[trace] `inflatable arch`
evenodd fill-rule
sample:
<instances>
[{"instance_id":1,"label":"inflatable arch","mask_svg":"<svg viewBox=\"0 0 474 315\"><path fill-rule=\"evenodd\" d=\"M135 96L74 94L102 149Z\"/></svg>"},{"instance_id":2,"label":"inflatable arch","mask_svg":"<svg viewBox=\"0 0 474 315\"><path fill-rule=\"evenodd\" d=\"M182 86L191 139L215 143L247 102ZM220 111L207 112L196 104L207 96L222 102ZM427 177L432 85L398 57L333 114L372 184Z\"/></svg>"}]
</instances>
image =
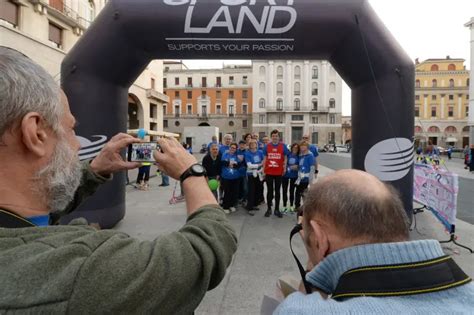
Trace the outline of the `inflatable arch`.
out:
<instances>
[{"instance_id":1,"label":"inflatable arch","mask_svg":"<svg viewBox=\"0 0 474 315\"><path fill-rule=\"evenodd\" d=\"M69 53L62 64L62 85L69 99L72 111L80 122L77 132L84 144L79 156L84 159L93 157L102 146L104 137L109 138L117 133L126 131L128 89L152 59L328 59L352 90L352 168L369 171L382 180L391 183L400 191L407 213L411 214L413 177L414 65L371 8L367 0L125 0L110 0L86 33ZM106 228L118 222L125 215L125 174L117 174L112 182L106 184L76 212L75 216L84 216Z\"/></svg>"}]
</instances>

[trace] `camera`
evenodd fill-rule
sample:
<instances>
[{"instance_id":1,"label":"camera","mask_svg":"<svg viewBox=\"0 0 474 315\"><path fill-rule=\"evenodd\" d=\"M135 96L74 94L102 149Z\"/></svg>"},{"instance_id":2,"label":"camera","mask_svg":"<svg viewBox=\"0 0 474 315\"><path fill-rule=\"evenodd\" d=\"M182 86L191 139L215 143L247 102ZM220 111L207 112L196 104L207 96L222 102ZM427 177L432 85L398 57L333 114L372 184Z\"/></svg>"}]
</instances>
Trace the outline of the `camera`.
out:
<instances>
[{"instance_id":1,"label":"camera","mask_svg":"<svg viewBox=\"0 0 474 315\"><path fill-rule=\"evenodd\" d=\"M155 142L147 142L143 143L133 143L128 146L127 159L130 162L156 162L153 156L153 152L160 149L159 145Z\"/></svg>"}]
</instances>

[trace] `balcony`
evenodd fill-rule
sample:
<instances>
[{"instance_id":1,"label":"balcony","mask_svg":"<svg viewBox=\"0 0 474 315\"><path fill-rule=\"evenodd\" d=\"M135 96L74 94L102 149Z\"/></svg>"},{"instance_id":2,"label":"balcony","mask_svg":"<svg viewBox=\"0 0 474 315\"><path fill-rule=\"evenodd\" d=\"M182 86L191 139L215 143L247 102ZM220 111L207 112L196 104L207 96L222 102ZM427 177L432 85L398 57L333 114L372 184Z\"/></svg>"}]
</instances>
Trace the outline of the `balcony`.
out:
<instances>
[{"instance_id":1,"label":"balcony","mask_svg":"<svg viewBox=\"0 0 474 315\"><path fill-rule=\"evenodd\" d=\"M198 113L198 120L203 121L208 121L209 119L209 117L207 113L203 113L199 115Z\"/></svg>"},{"instance_id":2,"label":"balcony","mask_svg":"<svg viewBox=\"0 0 474 315\"><path fill-rule=\"evenodd\" d=\"M294 95L298 96L302 93L300 91L294 91Z\"/></svg>"},{"instance_id":3,"label":"balcony","mask_svg":"<svg viewBox=\"0 0 474 315\"><path fill-rule=\"evenodd\" d=\"M186 83L185 88L193 88L193 84L187 84Z\"/></svg>"},{"instance_id":4,"label":"balcony","mask_svg":"<svg viewBox=\"0 0 474 315\"><path fill-rule=\"evenodd\" d=\"M31 3L46 6L48 14L58 19L72 27L77 29L73 30L77 33L80 33L85 30L89 27L92 21L93 17L80 14L65 4L63 0L30 0ZM79 2L79 12L90 12L90 8L87 2Z\"/></svg>"},{"instance_id":5,"label":"balcony","mask_svg":"<svg viewBox=\"0 0 474 315\"><path fill-rule=\"evenodd\" d=\"M319 113L328 113L329 111L329 107L324 107L318 106L315 110L314 108L311 110Z\"/></svg>"},{"instance_id":6,"label":"balcony","mask_svg":"<svg viewBox=\"0 0 474 315\"><path fill-rule=\"evenodd\" d=\"M221 88L223 86L220 84L215 84L216 89L217 88Z\"/></svg>"},{"instance_id":7,"label":"balcony","mask_svg":"<svg viewBox=\"0 0 474 315\"><path fill-rule=\"evenodd\" d=\"M156 100L160 102L165 103L169 102L169 98L168 96L153 89L148 89L147 88L146 93L147 98Z\"/></svg>"}]
</instances>

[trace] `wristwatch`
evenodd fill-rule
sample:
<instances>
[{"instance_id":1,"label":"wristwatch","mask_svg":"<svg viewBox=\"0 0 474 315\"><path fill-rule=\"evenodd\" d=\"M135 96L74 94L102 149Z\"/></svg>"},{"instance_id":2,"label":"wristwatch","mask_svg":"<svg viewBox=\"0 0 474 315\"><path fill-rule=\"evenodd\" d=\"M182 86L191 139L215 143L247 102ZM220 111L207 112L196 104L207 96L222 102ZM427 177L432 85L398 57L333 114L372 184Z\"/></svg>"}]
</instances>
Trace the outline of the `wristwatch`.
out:
<instances>
[{"instance_id":1,"label":"wristwatch","mask_svg":"<svg viewBox=\"0 0 474 315\"><path fill-rule=\"evenodd\" d=\"M182 183L189 177L194 176L199 177L203 177L207 175L207 173L204 167L200 164L194 164L185 171L180 177L180 182Z\"/></svg>"}]
</instances>

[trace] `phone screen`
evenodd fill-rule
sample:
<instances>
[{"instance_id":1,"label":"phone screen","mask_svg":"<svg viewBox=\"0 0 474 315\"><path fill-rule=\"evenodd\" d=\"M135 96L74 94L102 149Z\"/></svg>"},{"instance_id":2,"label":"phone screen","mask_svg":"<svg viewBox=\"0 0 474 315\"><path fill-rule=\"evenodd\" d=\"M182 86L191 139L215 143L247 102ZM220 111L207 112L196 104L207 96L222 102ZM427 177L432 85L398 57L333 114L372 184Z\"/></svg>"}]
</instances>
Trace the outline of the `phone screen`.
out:
<instances>
[{"instance_id":1,"label":"phone screen","mask_svg":"<svg viewBox=\"0 0 474 315\"><path fill-rule=\"evenodd\" d=\"M155 142L148 142L144 143L134 143L129 145L128 150L127 160L131 162L155 162L155 160L153 156L153 152L158 149L159 149L159 145Z\"/></svg>"}]
</instances>

